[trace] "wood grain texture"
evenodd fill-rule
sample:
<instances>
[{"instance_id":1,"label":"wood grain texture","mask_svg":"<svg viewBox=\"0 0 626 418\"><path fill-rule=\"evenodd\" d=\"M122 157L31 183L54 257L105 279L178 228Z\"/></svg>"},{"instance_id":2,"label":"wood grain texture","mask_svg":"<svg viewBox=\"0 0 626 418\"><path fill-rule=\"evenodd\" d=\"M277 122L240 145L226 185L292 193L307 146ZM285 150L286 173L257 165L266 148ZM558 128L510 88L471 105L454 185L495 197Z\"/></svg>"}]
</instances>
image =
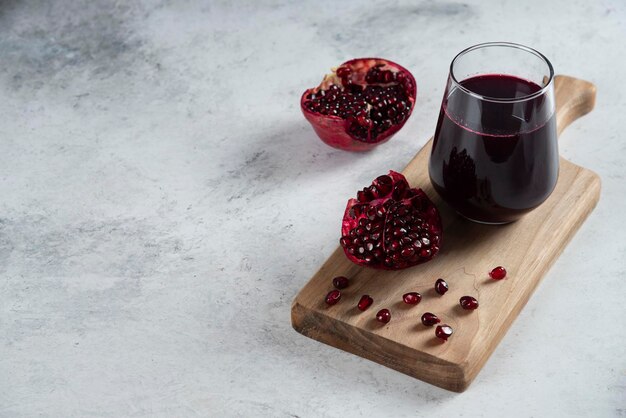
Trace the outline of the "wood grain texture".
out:
<instances>
[{"instance_id":1,"label":"wood grain texture","mask_svg":"<svg viewBox=\"0 0 626 418\"><path fill-rule=\"evenodd\" d=\"M292 324L297 331L309 337L376 362L445 389L458 392L464 391L473 380L528 300L542 278L596 204L600 193L600 179L596 174L561 158L559 178L555 191L546 202L517 222L502 226L489 226L472 223L456 215L435 193L430 183L427 170L432 141L428 141L403 171L410 185L420 185L440 209L444 225L444 240L440 254L428 263L400 271L382 271L360 267L347 260L341 248L337 249L298 294L292 304ZM592 109L595 101L595 88L591 83L559 75L555 81L558 133L574 120ZM427 311L435 313L446 323L454 327L454 335L444 344L434 337L434 329L421 325L420 316ZM342 292L342 301L329 308L324 302L324 296L332 288L331 281L337 274L351 277L351 286ZM459 298L465 295L476 296L481 306L475 311L463 311L458 304ZM409 291L419 291L423 296L422 302L413 308L402 303L402 295ZM508 271L506 280L494 281L488 277L488 270L498 265L504 265ZM451 288L444 296L437 295L432 288L437 277L445 277ZM370 294L375 303L364 314L355 307L362 294ZM385 307L392 311L392 321L384 326L375 320L375 312Z\"/></svg>"}]
</instances>

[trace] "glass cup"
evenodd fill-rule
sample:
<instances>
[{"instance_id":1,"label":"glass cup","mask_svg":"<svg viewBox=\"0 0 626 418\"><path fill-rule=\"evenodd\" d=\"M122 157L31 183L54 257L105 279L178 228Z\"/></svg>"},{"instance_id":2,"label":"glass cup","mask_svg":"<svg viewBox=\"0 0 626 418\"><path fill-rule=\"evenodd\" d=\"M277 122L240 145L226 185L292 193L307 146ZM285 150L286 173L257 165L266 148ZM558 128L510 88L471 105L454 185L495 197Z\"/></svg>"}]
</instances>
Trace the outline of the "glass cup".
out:
<instances>
[{"instance_id":1,"label":"glass cup","mask_svg":"<svg viewBox=\"0 0 626 418\"><path fill-rule=\"evenodd\" d=\"M435 190L461 215L472 221L490 224L502 224L515 221L545 201L553 191L557 181L559 169L553 80L554 74L553 67L546 57L534 49L513 43L496 42L475 45L459 53L452 61L434 138L429 164L429 175Z\"/></svg>"}]
</instances>

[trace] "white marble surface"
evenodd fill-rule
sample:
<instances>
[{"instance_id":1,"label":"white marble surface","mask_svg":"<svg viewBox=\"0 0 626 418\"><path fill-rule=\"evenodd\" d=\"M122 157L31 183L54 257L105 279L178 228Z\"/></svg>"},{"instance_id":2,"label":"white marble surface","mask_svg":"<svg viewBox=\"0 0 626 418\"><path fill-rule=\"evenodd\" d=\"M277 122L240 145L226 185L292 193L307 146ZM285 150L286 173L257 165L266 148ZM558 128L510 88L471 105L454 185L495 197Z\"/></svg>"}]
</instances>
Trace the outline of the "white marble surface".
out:
<instances>
[{"instance_id":1,"label":"white marble surface","mask_svg":"<svg viewBox=\"0 0 626 418\"><path fill-rule=\"evenodd\" d=\"M626 416L625 239L626 144L623 137L626 108L626 4L622 1L569 1L381 2L365 6L355 1L299 2L91 2L0 1L0 350L0 417L54 416L377 417L427 416L594 417ZM298 335L290 326L290 302L336 245L345 198L387 169L401 169L433 132L449 61L461 48L488 40L509 40L534 46L550 57L557 71L593 81L598 87L597 110L565 130L560 153L572 161L597 171L603 179L601 203L558 260L471 387L462 395L448 392ZM406 127L389 143L366 155L335 151L318 141L299 111L299 94L316 83L327 68L353 56L385 56L411 69L419 84L417 108Z\"/></svg>"}]
</instances>

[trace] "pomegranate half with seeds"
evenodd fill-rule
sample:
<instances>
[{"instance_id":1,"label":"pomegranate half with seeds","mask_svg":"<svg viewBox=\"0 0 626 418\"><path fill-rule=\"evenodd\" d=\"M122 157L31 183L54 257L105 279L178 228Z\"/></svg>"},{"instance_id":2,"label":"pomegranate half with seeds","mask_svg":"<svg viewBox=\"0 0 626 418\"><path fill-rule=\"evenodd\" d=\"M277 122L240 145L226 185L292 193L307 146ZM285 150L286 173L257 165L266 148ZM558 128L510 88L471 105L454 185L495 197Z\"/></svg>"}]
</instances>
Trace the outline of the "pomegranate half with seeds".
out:
<instances>
[{"instance_id":1,"label":"pomegranate half with seeds","mask_svg":"<svg viewBox=\"0 0 626 418\"><path fill-rule=\"evenodd\" d=\"M390 139L404 124L409 117L414 107L416 94L416 82L410 72L401 66L388 60L377 58L361 58L348 61L342 64L325 77L319 86L305 91L301 98L301 108L304 115L322 141L336 148L353 151L366 151Z\"/></svg>"},{"instance_id":2,"label":"pomegranate half with seeds","mask_svg":"<svg viewBox=\"0 0 626 418\"><path fill-rule=\"evenodd\" d=\"M358 192L356 197L348 201L342 224L342 236L339 241L348 259L357 264L387 270L398 270L429 261L439 252L442 235L442 226L438 210L424 192L418 188L411 188L403 175L391 170L388 175L382 175L375 179L371 185Z\"/></svg>"}]
</instances>

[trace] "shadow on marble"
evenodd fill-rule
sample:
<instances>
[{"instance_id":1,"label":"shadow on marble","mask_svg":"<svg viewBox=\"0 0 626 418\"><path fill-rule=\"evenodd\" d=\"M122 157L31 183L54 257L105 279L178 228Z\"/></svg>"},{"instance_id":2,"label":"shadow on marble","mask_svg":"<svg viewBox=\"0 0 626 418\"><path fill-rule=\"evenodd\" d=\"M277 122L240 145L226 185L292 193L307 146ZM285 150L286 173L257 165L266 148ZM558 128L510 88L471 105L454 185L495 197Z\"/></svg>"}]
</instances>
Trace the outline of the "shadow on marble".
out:
<instances>
[{"instance_id":1,"label":"shadow on marble","mask_svg":"<svg viewBox=\"0 0 626 418\"><path fill-rule=\"evenodd\" d=\"M396 398L397 402L418 408L430 403L443 403L462 395L444 390L390 369L308 338L296 332L292 327L289 319L291 304L295 292L290 296L288 291L285 297L266 305L267 310L262 313L268 325L260 328L249 328L250 339L265 347L262 351L271 350L270 358L280 358L285 364L296 365L300 378L305 379L328 381L338 378L337 384L349 384L354 387L358 386L361 391L370 390L372 396L380 391L382 386L388 395ZM293 391L299 390L294 386Z\"/></svg>"},{"instance_id":2,"label":"shadow on marble","mask_svg":"<svg viewBox=\"0 0 626 418\"><path fill-rule=\"evenodd\" d=\"M396 398L397 402L418 408L429 403L444 403L462 394L447 391L385 367L307 338L298 334L293 329L286 333L285 338L295 339L294 343L287 346L273 347L281 352L280 357L287 359L287 363L297 363L303 378L317 379L320 373L326 373L332 375L321 379L329 380L336 376L341 376L340 380L347 384L371 390L371 396L380 392L380 385L384 386L387 395Z\"/></svg>"},{"instance_id":3,"label":"shadow on marble","mask_svg":"<svg viewBox=\"0 0 626 418\"><path fill-rule=\"evenodd\" d=\"M302 120L297 123L288 124L274 127L265 131L247 146L245 154L236 171L245 171L247 178L275 183L277 181L282 182L308 175L313 175L321 173L344 172L353 164L369 156L376 151L360 153L351 152L335 149L327 145L320 140L306 121Z\"/></svg>"}]
</instances>

